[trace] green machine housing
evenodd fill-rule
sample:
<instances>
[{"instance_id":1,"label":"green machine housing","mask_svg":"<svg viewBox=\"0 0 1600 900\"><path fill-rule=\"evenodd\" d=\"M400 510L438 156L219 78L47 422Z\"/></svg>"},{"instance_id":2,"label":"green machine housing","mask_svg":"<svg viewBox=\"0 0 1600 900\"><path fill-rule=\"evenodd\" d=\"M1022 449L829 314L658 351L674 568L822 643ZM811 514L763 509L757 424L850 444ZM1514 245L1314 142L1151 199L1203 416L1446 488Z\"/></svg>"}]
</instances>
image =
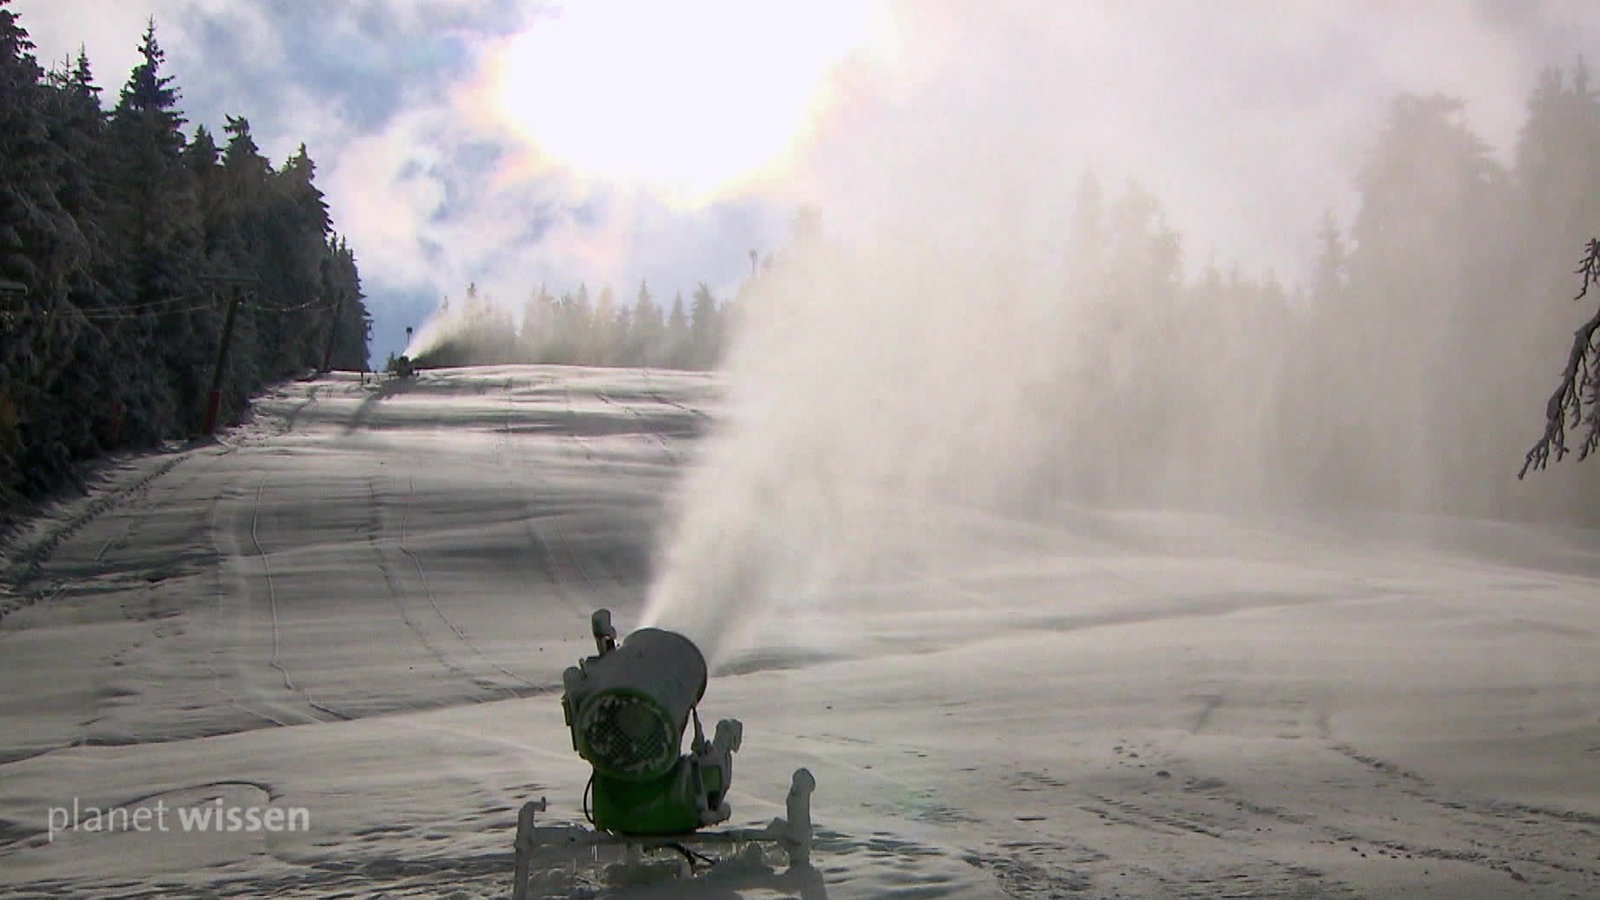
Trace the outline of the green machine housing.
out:
<instances>
[{"instance_id":1,"label":"green machine housing","mask_svg":"<svg viewBox=\"0 0 1600 900\"><path fill-rule=\"evenodd\" d=\"M707 683L708 667L698 648L685 636L659 628L641 628L618 644L608 610L596 610L591 621L598 652L564 671L562 706L576 752L592 765L590 816L596 828L617 834L646 836L682 834L727 820L732 813L725 799L732 778L732 756L742 741L742 724L729 718L718 722L712 740L705 737L696 710ZM683 734L692 721L695 733L688 755L680 755Z\"/></svg>"}]
</instances>

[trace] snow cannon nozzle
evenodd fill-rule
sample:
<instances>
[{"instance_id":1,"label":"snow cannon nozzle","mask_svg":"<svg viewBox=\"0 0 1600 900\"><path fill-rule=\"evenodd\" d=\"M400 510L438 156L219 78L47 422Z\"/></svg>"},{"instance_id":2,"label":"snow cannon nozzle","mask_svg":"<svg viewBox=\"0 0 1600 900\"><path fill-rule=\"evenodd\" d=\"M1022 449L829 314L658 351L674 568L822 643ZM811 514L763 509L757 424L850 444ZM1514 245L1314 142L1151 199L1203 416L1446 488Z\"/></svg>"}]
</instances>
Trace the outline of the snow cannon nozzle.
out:
<instances>
[{"instance_id":1,"label":"snow cannon nozzle","mask_svg":"<svg viewBox=\"0 0 1600 900\"><path fill-rule=\"evenodd\" d=\"M598 654L603 656L615 649L617 642L617 633L611 621L611 614L609 610L603 608L595 611L591 617L592 632L596 641Z\"/></svg>"},{"instance_id":2,"label":"snow cannon nozzle","mask_svg":"<svg viewBox=\"0 0 1600 900\"><path fill-rule=\"evenodd\" d=\"M719 721L712 740L706 740L696 709L707 684L708 668L704 657L692 641L680 634L655 627L638 629L619 642L609 611L600 608L590 618L598 653L564 672L562 706L576 752L593 766L591 817L598 828L620 834L643 835L681 834L726 820L731 812L725 799L732 776L732 756L742 740L742 726L736 719ZM692 720L695 727L689 754L680 755L683 736Z\"/></svg>"}]
</instances>

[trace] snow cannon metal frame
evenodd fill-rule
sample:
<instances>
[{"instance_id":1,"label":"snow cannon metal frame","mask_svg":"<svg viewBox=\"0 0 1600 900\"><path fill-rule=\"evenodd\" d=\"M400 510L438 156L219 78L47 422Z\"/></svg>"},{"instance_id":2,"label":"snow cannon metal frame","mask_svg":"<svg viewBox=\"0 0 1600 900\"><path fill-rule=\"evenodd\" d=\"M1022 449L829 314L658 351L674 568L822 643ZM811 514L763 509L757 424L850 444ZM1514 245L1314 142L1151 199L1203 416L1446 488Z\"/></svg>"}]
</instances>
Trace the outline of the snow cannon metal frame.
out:
<instances>
[{"instance_id":1,"label":"snow cannon metal frame","mask_svg":"<svg viewBox=\"0 0 1600 900\"><path fill-rule=\"evenodd\" d=\"M707 683L708 667L698 648L684 635L657 628L639 628L619 643L609 611L600 608L590 617L597 653L564 671L561 704L574 749L594 769L584 795L583 812L596 831L534 824L535 813L546 811L546 799L526 802L520 811L515 845L517 870L513 898L525 900L533 852L540 847L625 845L632 857L652 848L676 849L692 869L696 861L716 862L687 848L688 843L776 843L786 852L791 869L808 868L812 833L809 798L816 784L808 770L796 769L786 802L787 818L774 819L765 829L700 830L727 820L732 813L726 798L732 779L732 759L742 742L742 725L737 719L720 720L708 741L696 712ZM680 755L683 735L691 722L695 730L688 754Z\"/></svg>"}]
</instances>

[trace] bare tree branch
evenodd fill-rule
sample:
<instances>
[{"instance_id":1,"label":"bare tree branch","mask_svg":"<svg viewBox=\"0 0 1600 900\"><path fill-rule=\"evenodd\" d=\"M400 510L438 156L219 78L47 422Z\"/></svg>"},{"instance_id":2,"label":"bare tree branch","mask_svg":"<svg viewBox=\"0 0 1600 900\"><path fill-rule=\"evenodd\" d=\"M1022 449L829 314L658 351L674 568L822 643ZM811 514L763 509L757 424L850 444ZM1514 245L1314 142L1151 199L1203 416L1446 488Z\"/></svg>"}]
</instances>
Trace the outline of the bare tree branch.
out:
<instances>
[{"instance_id":1,"label":"bare tree branch","mask_svg":"<svg viewBox=\"0 0 1600 900\"><path fill-rule=\"evenodd\" d=\"M1552 455L1559 462L1570 450L1565 442L1569 422L1575 428L1587 425L1589 430L1580 446L1578 457L1580 461L1600 447L1600 419L1596 415L1596 407L1600 402L1600 346L1596 345L1595 338L1600 329L1600 309L1574 332L1574 339L1560 383L1547 402L1545 434L1528 452L1518 477L1522 478L1532 469L1544 469ZM1591 239L1587 246L1584 257L1576 272L1582 279L1580 289L1574 299L1581 300L1586 297L1591 286L1600 285L1600 239Z\"/></svg>"}]
</instances>

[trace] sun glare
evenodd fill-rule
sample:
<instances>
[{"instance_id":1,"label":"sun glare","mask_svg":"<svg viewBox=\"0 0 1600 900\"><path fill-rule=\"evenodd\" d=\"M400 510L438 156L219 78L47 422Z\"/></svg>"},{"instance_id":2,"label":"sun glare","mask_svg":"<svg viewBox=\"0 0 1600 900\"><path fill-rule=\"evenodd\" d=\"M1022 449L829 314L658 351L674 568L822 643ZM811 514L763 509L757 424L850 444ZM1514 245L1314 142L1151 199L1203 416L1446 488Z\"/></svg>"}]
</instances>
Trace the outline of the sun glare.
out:
<instances>
[{"instance_id":1,"label":"sun glare","mask_svg":"<svg viewBox=\"0 0 1600 900\"><path fill-rule=\"evenodd\" d=\"M561 6L506 43L497 61L492 100L496 115L526 138L541 155L598 177L643 182L682 202L699 203L778 168L823 102L829 69L870 41L873 5L859 0L817 0L783 5L732 0L694 0L666 3L649 0L579 0Z\"/></svg>"}]
</instances>

